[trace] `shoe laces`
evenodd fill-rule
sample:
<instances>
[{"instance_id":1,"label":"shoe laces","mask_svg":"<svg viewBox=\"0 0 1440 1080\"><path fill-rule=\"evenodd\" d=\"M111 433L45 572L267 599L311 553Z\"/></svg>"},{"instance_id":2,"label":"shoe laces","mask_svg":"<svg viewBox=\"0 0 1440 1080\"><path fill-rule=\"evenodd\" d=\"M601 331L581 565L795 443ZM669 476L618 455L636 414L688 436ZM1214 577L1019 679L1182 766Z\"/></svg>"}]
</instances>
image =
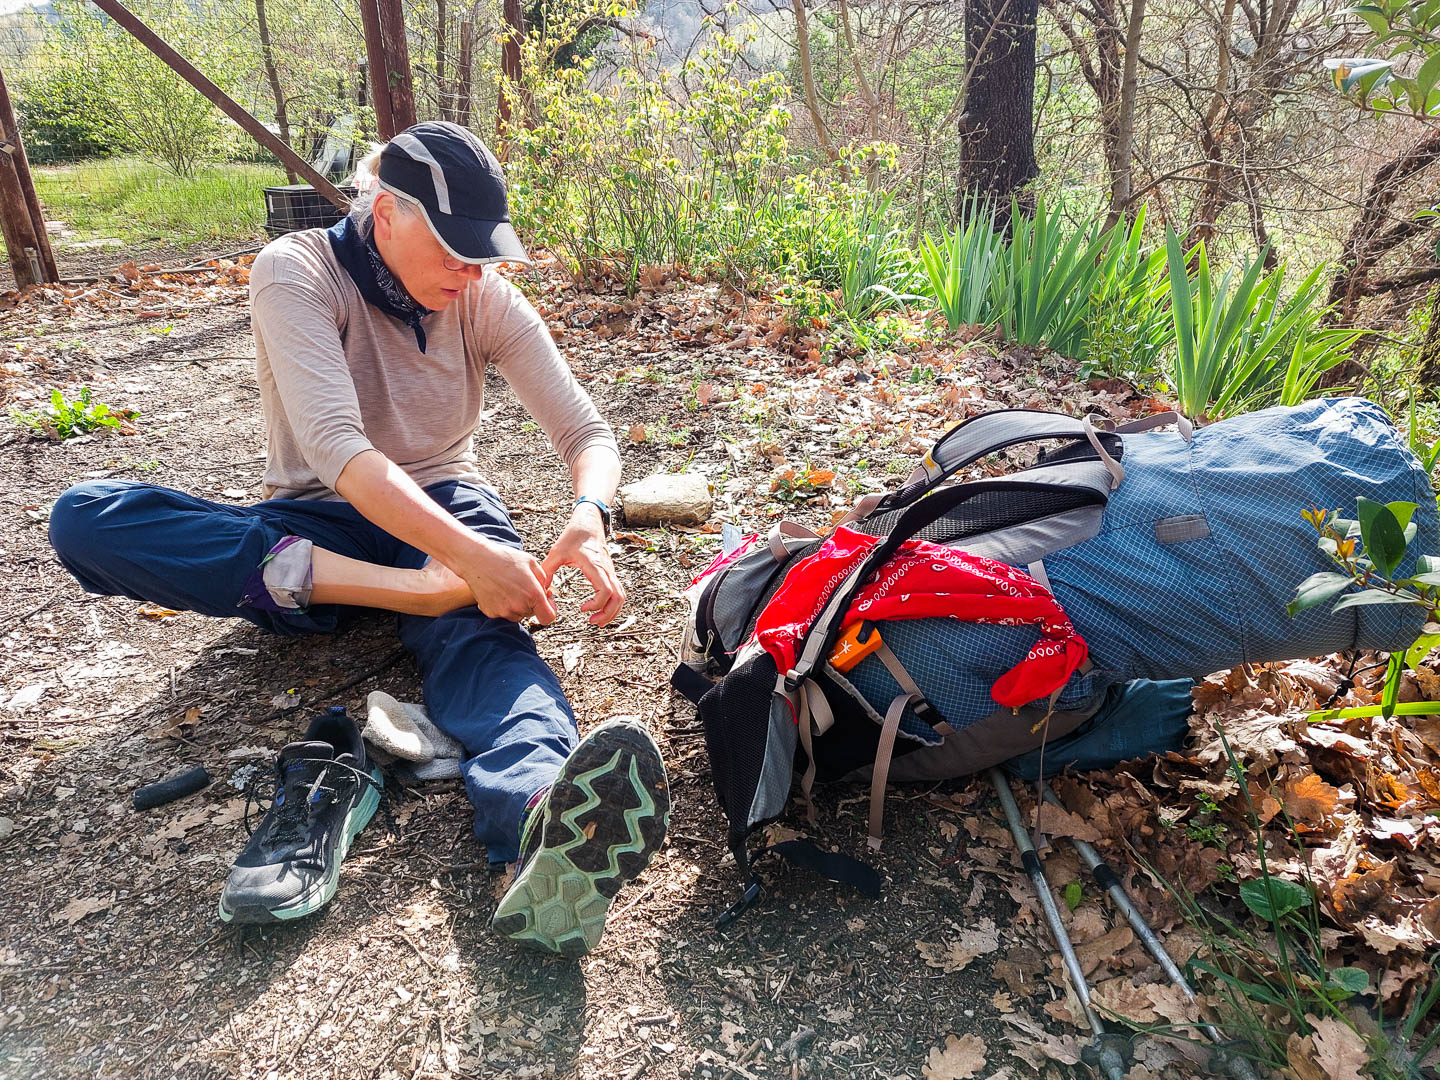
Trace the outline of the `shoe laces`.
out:
<instances>
[{"instance_id":1,"label":"shoe laces","mask_svg":"<svg viewBox=\"0 0 1440 1080\"><path fill-rule=\"evenodd\" d=\"M315 807L334 801L339 786L326 786L325 781L333 768L342 771L338 783L353 778L363 785L376 786L374 776L346 762L328 758L294 757L278 762L274 771L268 778L268 792L259 773L252 777L245 790L246 800L244 824L248 836L253 835L255 828L250 819L252 808L258 808L262 813L262 821L273 812L272 840L283 843L302 839ZM306 790L303 798L286 800L284 796L284 777L286 768L297 763L310 763L322 766ZM353 777L345 777L346 771Z\"/></svg>"}]
</instances>

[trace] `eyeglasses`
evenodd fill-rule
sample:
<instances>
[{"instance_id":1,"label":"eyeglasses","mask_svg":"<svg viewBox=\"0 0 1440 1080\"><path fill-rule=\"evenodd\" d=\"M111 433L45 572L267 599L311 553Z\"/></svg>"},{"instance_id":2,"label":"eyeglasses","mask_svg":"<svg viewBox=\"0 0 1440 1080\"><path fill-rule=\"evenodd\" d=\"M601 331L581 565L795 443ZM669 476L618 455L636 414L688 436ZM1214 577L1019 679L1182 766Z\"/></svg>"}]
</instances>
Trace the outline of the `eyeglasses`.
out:
<instances>
[{"instance_id":1,"label":"eyeglasses","mask_svg":"<svg viewBox=\"0 0 1440 1080\"><path fill-rule=\"evenodd\" d=\"M444 268L452 272L460 272L472 265L453 258L447 254L441 257Z\"/></svg>"}]
</instances>

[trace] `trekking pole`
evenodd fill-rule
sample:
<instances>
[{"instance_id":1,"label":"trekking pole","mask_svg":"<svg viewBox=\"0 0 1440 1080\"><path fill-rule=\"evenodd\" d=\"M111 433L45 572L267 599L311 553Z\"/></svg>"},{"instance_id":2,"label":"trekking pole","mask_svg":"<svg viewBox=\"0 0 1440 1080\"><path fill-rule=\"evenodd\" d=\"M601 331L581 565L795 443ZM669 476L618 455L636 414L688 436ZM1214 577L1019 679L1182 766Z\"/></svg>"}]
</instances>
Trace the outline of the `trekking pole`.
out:
<instances>
[{"instance_id":1,"label":"trekking pole","mask_svg":"<svg viewBox=\"0 0 1440 1080\"><path fill-rule=\"evenodd\" d=\"M1081 1005L1093 1034L1086 1063L1096 1064L1108 1080L1122 1080L1126 1069L1124 1054L1129 1042L1123 1035L1108 1032L1092 1004L1083 971L1061 919L1037 852L1024 825L1007 778L998 768L991 768L989 774L1026 870L1039 899L1053 939L1060 951L1071 986Z\"/></svg>"},{"instance_id":2,"label":"trekking pole","mask_svg":"<svg viewBox=\"0 0 1440 1080\"><path fill-rule=\"evenodd\" d=\"M1096 883L1103 889L1171 981L1198 1010L1199 1002L1196 994L1158 937L1135 906L1120 878L1089 842L1071 837L1070 843ZM1250 1061L1229 1049L1230 1045L1219 1030L1207 1022L1197 1022L1195 1026L1215 1045L1230 1074L1238 1080L1259 1080ZM1047 783L1042 788L1044 800L1066 810L1062 801Z\"/></svg>"}]
</instances>

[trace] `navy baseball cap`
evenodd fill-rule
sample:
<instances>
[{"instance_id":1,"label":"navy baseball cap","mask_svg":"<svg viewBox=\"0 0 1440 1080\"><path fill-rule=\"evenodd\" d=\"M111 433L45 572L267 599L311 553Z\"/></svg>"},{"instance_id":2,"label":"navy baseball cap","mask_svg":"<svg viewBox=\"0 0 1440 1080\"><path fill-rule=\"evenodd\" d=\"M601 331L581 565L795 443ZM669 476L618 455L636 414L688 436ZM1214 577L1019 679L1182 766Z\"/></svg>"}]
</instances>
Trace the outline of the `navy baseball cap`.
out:
<instances>
[{"instance_id":1,"label":"navy baseball cap","mask_svg":"<svg viewBox=\"0 0 1440 1080\"><path fill-rule=\"evenodd\" d=\"M435 237L454 258L470 264L512 261L533 264L510 221L506 184L502 167L490 150L470 130L449 121L427 121L415 125L395 135L382 151L378 171L379 187L419 207Z\"/></svg>"}]
</instances>

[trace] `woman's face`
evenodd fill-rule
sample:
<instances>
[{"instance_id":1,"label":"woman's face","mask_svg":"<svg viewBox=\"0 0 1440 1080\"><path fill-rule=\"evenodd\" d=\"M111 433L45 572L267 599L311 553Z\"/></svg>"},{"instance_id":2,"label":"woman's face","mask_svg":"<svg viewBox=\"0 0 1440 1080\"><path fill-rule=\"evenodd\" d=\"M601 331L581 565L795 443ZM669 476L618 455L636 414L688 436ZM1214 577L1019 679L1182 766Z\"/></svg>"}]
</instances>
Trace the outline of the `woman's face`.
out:
<instances>
[{"instance_id":1,"label":"woman's face","mask_svg":"<svg viewBox=\"0 0 1440 1080\"><path fill-rule=\"evenodd\" d=\"M460 297L471 282L479 280L484 272L484 264L466 264L450 255L433 234L419 211L401 207L395 196L383 190L376 197L373 209L376 244L385 263L415 301L432 310L441 310Z\"/></svg>"}]
</instances>

